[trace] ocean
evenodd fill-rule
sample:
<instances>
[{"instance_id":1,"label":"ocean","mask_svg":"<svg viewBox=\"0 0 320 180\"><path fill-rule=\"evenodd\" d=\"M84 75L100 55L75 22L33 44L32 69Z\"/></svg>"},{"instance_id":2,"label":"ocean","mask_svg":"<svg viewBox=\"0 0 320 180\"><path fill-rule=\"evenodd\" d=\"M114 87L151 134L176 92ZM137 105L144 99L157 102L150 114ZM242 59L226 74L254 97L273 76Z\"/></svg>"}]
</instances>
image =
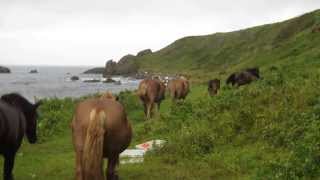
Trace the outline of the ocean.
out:
<instances>
[{"instance_id":1,"label":"ocean","mask_svg":"<svg viewBox=\"0 0 320 180\"><path fill-rule=\"evenodd\" d=\"M100 82L96 83L83 82L86 80L103 79L102 75L96 74L81 74L85 71L94 67L75 67L53 66L5 66L10 68L11 72L10 74L0 74L0 95L13 92L19 93L31 101L34 101L35 98L39 99L44 98L53 98L76 97L102 92L109 91L116 93L125 90L133 90L137 88L139 83L139 80L117 76L118 77L111 77L115 80L121 81L121 85L117 85L113 83L104 83ZM79 76L81 80L71 82L70 77L74 75ZM35 68L39 72L34 74L28 73Z\"/></svg>"}]
</instances>

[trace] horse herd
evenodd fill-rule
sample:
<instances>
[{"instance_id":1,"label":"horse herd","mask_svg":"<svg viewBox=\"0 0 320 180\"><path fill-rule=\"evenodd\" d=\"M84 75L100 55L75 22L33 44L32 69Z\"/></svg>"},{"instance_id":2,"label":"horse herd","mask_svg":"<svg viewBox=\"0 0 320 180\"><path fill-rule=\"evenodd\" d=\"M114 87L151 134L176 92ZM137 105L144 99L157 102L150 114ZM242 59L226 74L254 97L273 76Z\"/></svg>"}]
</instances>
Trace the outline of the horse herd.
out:
<instances>
[{"instance_id":1,"label":"horse herd","mask_svg":"<svg viewBox=\"0 0 320 180\"><path fill-rule=\"evenodd\" d=\"M182 76L169 81L167 88L164 83L158 78L151 78L145 79L140 82L137 93L144 106L144 111L147 119L153 116L153 109L156 104L157 106L157 110L161 109L160 108L161 101L165 99L165 94L166 88L171 96L173 103L180 99L185 99L189 92L190 87L189 82L185 77ZM225 84L230 84L233 86L240 86L251 83L251 82L260 78L259 69L257 68L249 68L240 72L236 72L230 75L227 79ZM211 96L217 95L219 89L221 84L220 79L213 79L208 81L208 94Z\"/></svg>"},{"instance_id":2,"label":"horse herd","mask_svg":"<svg viewBox=\"0 0 320 180\"><path fill-rule=\"evenodd\" d=\"M118 179L116 168L119 163L119 154L125 150L130 144L132 137L132 129L123 105L117 101L118 99L110 93L106 93L100 97L96 98L87 99L77 104L71 124L72 135L72 139L76 156L75 159L75 178L78 180L101 180L103 179L114 180ZM37 102L33 104L19 94L15 93L2 95L0 99L0 152L4 157L4 163L3 176L4 180L12 180L13 176L12 172L14 165L15 156L22 142L24 135L26 135L28 140L31 144L36 143L37 139L37 109L41 105L41 101ZM189 92L190 86L188 80L184 77L180 77L170 81L166 86L161 80L149 78L141 81L138 88L137 93L144 107L144 111L147 119L152 117L155 104L159 111L161 102L165 97L165 92L168 91L174 103L180 99L185 99ZM237 72L230 75L227 79L226 83L238 86L244 85L260 78L258 68L250 68L241 72ZM213 79L208 82L208 93L213 96L217 94L220 87L220 79ZM103 159L108 158L108 165L104 177L103 168Z\"/></svg>"}]
</instances>

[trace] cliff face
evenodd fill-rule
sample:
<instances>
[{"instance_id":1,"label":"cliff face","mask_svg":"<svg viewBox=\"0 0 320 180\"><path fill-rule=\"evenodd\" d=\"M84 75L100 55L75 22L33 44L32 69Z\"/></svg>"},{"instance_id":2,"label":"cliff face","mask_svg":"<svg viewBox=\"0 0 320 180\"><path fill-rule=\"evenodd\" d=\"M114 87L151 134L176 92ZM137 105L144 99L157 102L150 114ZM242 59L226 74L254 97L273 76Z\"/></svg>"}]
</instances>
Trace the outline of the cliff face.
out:
<instances>
[{"instance_id":1,"label":"cliff face","mask_svg":"<svg viewBox=\"0 0 320 180\"><path fill-rule=\"evenodd\" d=\"M106 62L104 74L105 76L110 75L114 75L116 73L116 69L117 63L112 60L110 60Z\"/></svg>"},{"instance_id":2,"label":"cliff face","mask_svg":"<svg viewBox=\"0 0 320 180\"><path fill-rule=\"evenodd\" d=\"M117 74L130 75L137 73L138 69L138 67L135 61L136 56L132 55L129 54L121 58L117 64L116 72Z\"/></svg>"}]
</instances>

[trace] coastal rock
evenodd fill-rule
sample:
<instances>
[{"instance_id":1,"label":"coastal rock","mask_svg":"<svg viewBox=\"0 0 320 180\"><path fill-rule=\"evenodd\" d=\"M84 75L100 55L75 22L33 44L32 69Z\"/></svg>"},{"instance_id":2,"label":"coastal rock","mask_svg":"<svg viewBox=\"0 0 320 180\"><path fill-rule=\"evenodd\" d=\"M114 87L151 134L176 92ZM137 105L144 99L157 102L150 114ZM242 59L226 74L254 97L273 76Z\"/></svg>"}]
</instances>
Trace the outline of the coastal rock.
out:
<instances>
[{"instance_id":1,"label":"coastal rock","mask_svg":"<svg viewBox=\"0 0 320 180\"><path fill-rule=\"evenodd\" d=\"M137 53L137 57L139 57L147 55L152 53L152 50L150 49L146 49L144 50L143 50Z\"/></svg>"},{"instance_id":2,"label":"coastal rock","mask_svg":"<svg viewBox=\"0 0 320 180\"><path fill-rule=\"evenodd\" d=\"M107 83L112 83L117 82L111 78L108 78L104 81L102 82Z\"/></svg>"},{"instance_id":3,"label":"coastal rock","mask_svg":"<svg viewBox=\"0 0 320 180\"><path fill-rule=\"evenodd\" d=\"M88 83L95 83L102 82L100 80L96 79L92 79L88 80L84 80L83 82Z\"/></svg>"},{"instance_id":4,"label":"coastal rock","mask_svg":"<svg viewBox=\"0 0 320 180\"><path fill-rule=\"evenodd\" d=\"M0 66L0 73L11 73L11 70L9 68L2 66Z\"/></svg>"},{"instance_id":5,"label":"coastal rock","mask_svg":"<svg viewBox=\"0 0 320 180\"><path fill-rule=\"evenodd\" d=\"M136 56L129 54L120 59L118 63L112 60L107 61L104 73L104 77L108 77L114 75L123 75L123 76L135 74L137 72L138 68L136 61L135 63Z\"/></svg>"},{"instance_id":6,"label":"coastal rock","mask_svg":"<svg viewBox=\"0 0 320 180\"><path fill-rule=\"evenodd\" d=\"M137 72L138 68L138 67L135 61L136 57L133 55L129 54L121 58L117 64L117 74L120 75L126 75L135 74Z\"/></svg>"},{"instance_id":7,"label":"coastal rock","mask_svg":"<svg viewBox=\"0 0 320 180\"><path fill-rule=\"evenodd\" d=\"M105 70L105 68L103 67L96 67L98 68L93 68L88 70L82 73L87 74L104 74Z\"/></svg>"},{"instance_id":8,"label":"coastal rock","mask_svg":"<svg viewBox=\"0 0 320 180\"><path fill-rule=\"evenodd\" d=\"M38 73L37 69L32 69L32 71L31 69L29 73L34 74Z\"/></svg>"},{"instance_id":9,"label":"coastal rock","mask_svg":"<svg viewBox=\"0 0 320 180\"><path fill-rule=\"evenodd\" d=\"M78 76L73 76L69 79L72 81L76 81L80 79Z\"/></svg>"},{"instance_id":10,"label":"coastal rock","mask_svg":"<svg viewBox=\"0 0 320 180\"><path fill-rule=\"evenodd\" d=\"M119 60L118 64L121 64L119 65L124 64L125 64L129 61L134 59L136 57L134 55L130 54L124 56Z\"/></svg>"},{"instance_id":11,"label":"coastal rock","mask_svg":"<svg viewBox=\"0 0 320 180\"><path fill-rule=\"evenodd\" d=\"M106 62L104 75L105 77L107 76L114 75L116 73L116 69L117 63L112 60L110 60Z\"/></svg>"}]
</instances>

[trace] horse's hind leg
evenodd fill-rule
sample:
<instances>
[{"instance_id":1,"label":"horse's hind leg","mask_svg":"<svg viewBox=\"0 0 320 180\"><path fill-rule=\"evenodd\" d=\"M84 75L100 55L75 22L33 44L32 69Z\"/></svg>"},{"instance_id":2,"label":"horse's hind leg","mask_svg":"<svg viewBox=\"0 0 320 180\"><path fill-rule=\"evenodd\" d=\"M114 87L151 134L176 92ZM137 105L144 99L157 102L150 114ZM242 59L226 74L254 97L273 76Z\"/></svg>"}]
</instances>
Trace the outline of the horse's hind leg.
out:
<instances>
[{"instance_id":1,"label":"horse's hind leg","mask_svg":"<svg viewBox=\"0 0 320 180\"><path fill-rule=\"evenodd\" d=\"M115 155L109 158L108 159L108 165L106 173L107 180L117 180L119 179L118 176L116 169L116 167L119 162L119 155Z\"/></svg>"},{"instance_id":2,"label":"horse's hind leg","mask_svg":"<svg viewBox=\"0 0 320 180\"><path fill-rule=\"evenodd\" d=\"M149 115L151 119L154 115L154 108L155 104L153 101L150 105L150 115Z\"/></svg>"},{"instance_id":3,"label":"horse's hind leg","mask_svg":"<svg viewBox=\"0 0 320 180\"><path fill-rule=\"evenodd\" d=\"M75 179L78 180L83 180L82 164L82 152L79 150L77 150L76 153L76 167L75 172L76 176Z\"/></svg>"},{"instance_id":4,"label":"horse's hind leg","mask_svg":"<svg viewBox=\"0 0 320 180\"><path fill-rule=\"evenodd\" d=\"M148 112L147 108L147 104L145 102L143 103L144 107L144 112L147 117L147 110Z\"/></svg>"},{"instance_id":5,"label":"horse's hind leg","mask_svg":"<svg viewBox=\"0 0 320 180\"><path fill-rule=\"evenodd\" d=\"M151 108L152 102L148 102L147 105L147 119L150 119L151 117Z\"/></svg>"},{"instance_id":6,"label":"horse's hind leg","mask_svg":"<svg viewBox=\"0 0 320 180\"><path fill-rule=\"evenodd\" d=\"M71 125L72 135L72 140L74 148L76 154L75 155L75 179L78 180L83 180L82 160L83 152L83 140L82 140L84 135L83 134L81 130L79 130L79 126L76 126L75 123L75 118L74 118Z\"/></svg>"},{"instance_id":7,"label":"horse's hind leg","mask_svg":"<svg viewBox=\"0 0 320 180\"><path fill-rule=\"evenodd\" d=\"M4 165L4 180L13 180L13 176L12 171L14 166L15 152L11 152L9 153L5 153L4 156L5 160Z\"/></svg>"}]
</instances>

